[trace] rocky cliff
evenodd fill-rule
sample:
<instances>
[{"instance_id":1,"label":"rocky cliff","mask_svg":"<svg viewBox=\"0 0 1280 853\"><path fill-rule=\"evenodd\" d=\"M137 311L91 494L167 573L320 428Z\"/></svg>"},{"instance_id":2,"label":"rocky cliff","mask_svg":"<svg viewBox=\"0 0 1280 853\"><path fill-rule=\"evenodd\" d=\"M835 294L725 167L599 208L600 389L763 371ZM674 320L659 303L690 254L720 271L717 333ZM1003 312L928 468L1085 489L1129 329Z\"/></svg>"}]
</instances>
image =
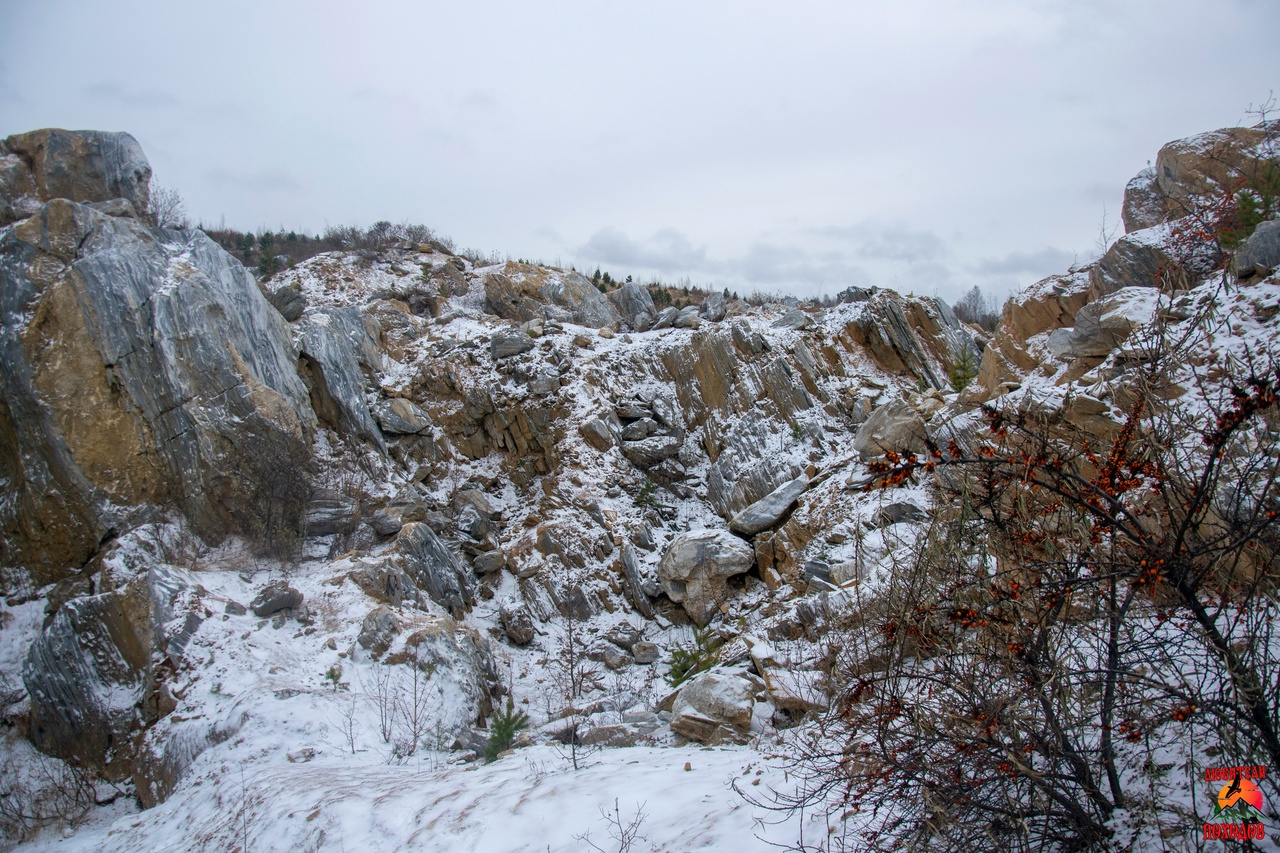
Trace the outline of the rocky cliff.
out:
<instances>
[{"instance_id":1,"label":"rocky cliff","mask_svg":"<svg viewBox=\"0 0 1280 853\"><path fill-rule=\"evenodd\" d=\"M782 302L755 306L714 294L700 306L656 310L646 289L629 283L604 294L575 271L520 263L481 265L431 244L386 244L376 253L326 253L260 282L201 232L155 229L145 222L149 166L131 136L39 130L0 143L0 567L7 606L29 613L22 672L26 694L8 709L39 749L129 785L147 807L168 798L202 752L242 732L295 731L290 707L333 708L343 683L375 704L385 671L438 684L440 700L397 699L395 727L430 711L440 747L471 748L479 726L505 700L529 706L540 738L576 739L561 720L581 718L601 744L667 737L730 741L785 727L827 706L818 647L827 614L934 512L925 486L866 495L869 460L970 435L978 405L1001 400L1102 437L1116 432L1129 402L1125 372L1141 362L1144 336L1192 315L1202 279L1221 275L1223 257L1187 238L1191 222L1234 176L1265 160L1268 129L1234 129L1171 145L1126 191L1126 234L1096 262L1035 284L1007 304L989 341L937 299L850 289L833 308ZM1224 302L1225 317L1251 316L1233 340L1256 355L1274 351L1278 257L1268 224L1242 246L1248 284ZM644 676L687 642L691 626L709 626L724 644L720 668L671 693ZM619 699L596 677L588 697L553 690L566 649L622 680L648 680ZM406 748L411 755L427 738L416 722ZM395 738L383 704L383 744ZM1188 391L1170 376L1169 399ZM965 366L981 363L969 387Z\"/></svg>"}]
</instances>

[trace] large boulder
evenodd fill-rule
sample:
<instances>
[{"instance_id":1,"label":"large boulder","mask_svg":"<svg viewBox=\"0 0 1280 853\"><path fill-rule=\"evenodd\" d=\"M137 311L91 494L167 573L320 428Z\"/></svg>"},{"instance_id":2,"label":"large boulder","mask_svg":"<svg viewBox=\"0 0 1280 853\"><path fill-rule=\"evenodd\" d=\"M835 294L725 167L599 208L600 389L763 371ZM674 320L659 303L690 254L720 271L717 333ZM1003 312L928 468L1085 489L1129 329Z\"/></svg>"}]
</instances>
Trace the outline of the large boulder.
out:
<instances>
[{"instance_id":1,"label":"large boulder","mask_svg":"<svg viewBox=\"0 0 1280 853\"><path fill-rule=\"evenodd\" d=\"M704 743L717 743L725 741L741 741L749 732L754 702L755 686L745 678L732 674L713 670L695 675L679 692L672 707L671 729L680 735Z\"/></svg>"},{"instance_id":2,"label":"large boulder","mask_svg":"<svg viewBox=\"0 0 1280 853\"><path fill-rule=\"evenodd\" d=\"M681 604L692 620L700 625L706 625L727 596L727 578L748 571L754 561L754 550L746 543L726 530L705 529L687 532L676 538L660 560L658 567L659 580L663 589L671 600Z\"/></svg>"},{"instance_id":3,"label":"large boulder","mask_svg":"<svg viewBox=\"0 0 1280 853\"><path fill-rule=\"evenodd\" d=\"M665 460L676 456L682 443L678 438L671 436L655 436L648 438L632 441L624 441L621 446L623 455L639 468L650 468Z\"/></svg>"},{"instance_id":4,"label":"large boulder","mask_svg":"<svg viewBox=\"0 0 1280 853\"><path fill-rule=\"evenodd\" d=\"M710 322L720 322L724 320L727 314L726 300L723 292L713 291L706 298L700 307L699 312L700 317Z\"/></svg>"},{"instance_id":5,"label":"large boulder","mask_svg":"<svg viewBox=\"0 0 1280 853\"><path fill-rule=\"evenodd\" d=\"M55 198L28 219L0 233L0 475L11 498L0 503L0 564L8 591L29 579L37 585L59 579L91 557L110 529L127 526L126 508L143 504L174 506L192 521L199 535L216 540L230 532L259 537L265 517L283 518L284 527L299 527L305 506L304 472L307 461L306 437L315 421L285 320L269 305L245 268L200 231L151 230L132 219L107 216L82 204Z\"/></svg>"},{"instance_id":6,"label":"large boulder","mask_svg":"<svg viewBox=\"0 0 1280 853\"><path fill-rule=\"evenodd\" d=\"M1067 355L1077 358L1103 358L1127 340L1135 328L1150 318L1154 309L1154 295L1149 288L1126 288L1098 301L1092 302L1077 312L1074 326L1065 340Z\"/></svg>"},{"instance_id":7,"label":"large boulder","mask_svg":"<svg viewBox=\"0 0 1280 853\"><path fill-rule=\"evenodd\" d=\"M1258 225L1254 232L1245 242L1236 255L1235 264L1238 274L1243 278L1255 275L1267 275L1280 264L1280 220L1269 220Z\"/></svg>"},{"instance_id":8,"label":"large boulder","mask_svg":"<svg viewBox=\"0 0 1280 853\"><path fill-rule=\"evenodd\" d=\"M636 282L628 282L606 295L608 299L620 316L623 323L637 331L646 331L653 322L657 312L648 289Z\"/></svg>"},{"instance_id":9,"label":"large boulder","mask_svg":"<svg viewBox=\"0 0 1280 853\"><path fill-rule=\"evenodd\" d=\"M58 198L83 203L109 202L116 199L125 199L139 215L148 213L151 169L140 144L128 133L45 129L10 136L0 143L0 226L33 214L43 202Z\"/></svg>"},{"instance_id":10,"label":"large boulder","mask_svg":"<svg viewBox=\"0 0 1280 853\"><path fill-rule=\"evenodd\" d=\"M881 456L887 451L902 452L922 451L925 447L926 429L920 414L903 399L895 399L878 407L859 428L853 439L852 448L865 459Z\"/></svg>"},{"instance_id":11,"label":"large boulder","mask_svg":"<svg viewBox=\"0 0 1280 853\"><path fill-rule=\"evenodd\" d=\"M200 608L189 605L191 585L184 574L162 566L145 571L112 590L68 600L52 616L29 650L22 675L30 700L30 738L39 750L104 774L109 779L118 781L136 776L145 770L146 755L138 751L135 737L177 707L167 682L182 663L183 650L202 622Z\"/></svg>"},{"instance_id":12,"label":"large boulder","mask_svg":"<svg viewBox=\"0 0 1280 853\"><path fill-rule=\"evenodd\" d=\"M300 607L303 601L303 594L283 580L277 580L266 585L255 597L251 603L250 607L254 614L260 617L268 617L282 611L292 611Z\"/></svg>"},{"instance_id":13,"label":"large boulder","mask_svg":"<svg viewBox=\"0 0 1280 853\"><path fill-rule=\"evenodd\" d=\"M381 401L373 406L373 415L383 433L389 435L414 435L428 433L432 430L433 424L428 414L410 400L398 397L388 400Z\"/></svg>"}]
</instances>

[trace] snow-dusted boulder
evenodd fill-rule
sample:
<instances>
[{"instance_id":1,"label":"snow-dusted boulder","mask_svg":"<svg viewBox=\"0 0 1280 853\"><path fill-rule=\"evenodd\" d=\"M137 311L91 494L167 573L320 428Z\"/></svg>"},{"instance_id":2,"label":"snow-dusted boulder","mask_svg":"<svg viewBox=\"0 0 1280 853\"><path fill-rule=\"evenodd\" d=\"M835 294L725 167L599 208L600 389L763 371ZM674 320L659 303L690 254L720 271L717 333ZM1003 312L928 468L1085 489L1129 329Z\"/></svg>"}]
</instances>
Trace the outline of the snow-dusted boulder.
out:
<instances>
[{"instance_id":1,"label":"snow-dusted boulder","mask_svg":"<svg viewBox=\"0 0 1280 853\"><path fill-rule=\"evenodd\" d=\"M670 724L673 731L691 739L706 743L738 740L746 736L750 727L754 702L755 687L749 680L737 675L714 670L696 675L681 689L674 702Z\"/></svg>"},{"instance_id":2,"label":"snow-dusted boulder","mask_svg":"<svg viewBox=\"0 0 1280 853\"><path fill-rule=\"evenodd\" d=\"M728 531L707 529L692 531L681 535L673 542L659 562L658 571L660 583L670 599L682 605L693 621L700 625L706 625L727 595L726 578L748 571L754 561L754 551L749 545Z\"/></svg>"}]
</instances>

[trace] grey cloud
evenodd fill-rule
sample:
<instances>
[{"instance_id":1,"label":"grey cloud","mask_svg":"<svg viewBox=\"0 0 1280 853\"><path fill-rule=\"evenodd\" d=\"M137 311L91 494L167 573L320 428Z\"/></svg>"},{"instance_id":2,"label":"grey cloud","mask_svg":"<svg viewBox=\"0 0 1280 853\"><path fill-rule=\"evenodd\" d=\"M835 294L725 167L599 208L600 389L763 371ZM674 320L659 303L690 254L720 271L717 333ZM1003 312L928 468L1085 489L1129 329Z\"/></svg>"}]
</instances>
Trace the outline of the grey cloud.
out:
<instances>
[{"instance_id":1,"label":"grey cloud","mask_svg":"<svg viewBox=\"0 0 1280 853\"><path fill-rule=\"evenodd\" d=\"M498 109L500 105L497 96L492 92L488 90L473 90L462 99L461 104L464 108L481 111L493 111Z\"/></svg>"},{"instance_id":2,"label":"grey cloud","mask_svg":"<svg viewBox=\"0 0 1280 853\"><path fill-rule=\"evenodd\" d=\"M979 261L976 266L978 272L997 275L1048 274L1057 271L1065 271L1076 259L1075 254L1058 248L1046 247L1037 251L1025 252L1014 252L999 258L990 258Z\"/></svg>"},{"instance_id":3,"label":"grey cloud","mask_svg":"<svg viewBox=\"0 0 1280 853\"><path fill-rule=\"evenodd\" d=\"M864 286L870 282L870 277L865 269L851 262L843 253L831 251L814 252L792 245L785 245L769 242L758 242L751 245L743 256L715 265L721 271L741 277L749 283L769 286L802 284L811 286L840 287L851 285Z\"/></svg>"},{"instance_id":4,"label":"grey cloud","mask_svg":"<svg viewBox=\"0 0 1280 853\"><path fill-rule=\"evenodd\" d=\"M948 243L933 231L917 230L898 224L887 224L868 221L850 226L830 226L808 229L807 233L827 239L854 244L857 254L862 258L913 263L932 261L945 257L949 254Z\"/></svg>"},{"instance_id":5,"label":"grey cloud","mask_svg":"<svg viewBox=\"0 0 1280 853\"><path fill-rule=\"evenodd\" d=\"M636 241L615 227L606 227L594 233L576 253L595 262L650 269L666 272L685 272L696 269L702 265L706 257L705 248L696 246L681 232L673 228L662 229L644 241Z\"/></svg>"},{"instance_id":6,"label":"grey cloud","mask_svg":"<svg viewBox=\"0 0 1280 853\"><path fill-rule=\"evenodd\" d=\"M165 109L174 107L179 104L178 98L170 92L155 88L138 89L114 82L101 82L85 88L86 94L96 99L113 101L124 106L137 109Z\"/></svg>"},{"instance_id":7,"label":"grey cloud","mask_svg":"<svg viewBox=\"0 0 1280 853\"><path fill-rule=\"evenodd\" d=\"M233 186L238 189L256 193L278 192L283 193L297 193L302 189L302 185L288 173L280 169L271 169L250 173L235 173L222 169L213 169L206 174L212 182Z\"/></svg>"}]
</instances>

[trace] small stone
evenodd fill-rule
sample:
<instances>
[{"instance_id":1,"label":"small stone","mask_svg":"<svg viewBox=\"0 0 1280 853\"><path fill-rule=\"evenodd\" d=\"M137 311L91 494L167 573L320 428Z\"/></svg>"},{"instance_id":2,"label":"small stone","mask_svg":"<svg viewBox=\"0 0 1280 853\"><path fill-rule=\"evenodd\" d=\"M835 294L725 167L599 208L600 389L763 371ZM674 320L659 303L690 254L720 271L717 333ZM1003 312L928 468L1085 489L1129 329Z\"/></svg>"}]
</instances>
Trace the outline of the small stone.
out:
<instances>
[{"instance_id":1,"label":"small stone","mask_svg":"<svg viewBox=\"0 0 1280 853\"><path fill-rule=\"evenodd\" d=\"M646 665L654 663L659 659L659 649L657 645L648 641L637 641L632 648L632 653L637 664Z\"/></svg>"},{"instance_id":2,"label":"small stone","mask_svg":"<svg viewBox=\"0 0 1280 853\"><path fill-rule=\"evenodd\" d=\"M233 600L227 600L224 610L226 614L239 616L247 613L245 606Z\"/></svg>"}]
</instances>

